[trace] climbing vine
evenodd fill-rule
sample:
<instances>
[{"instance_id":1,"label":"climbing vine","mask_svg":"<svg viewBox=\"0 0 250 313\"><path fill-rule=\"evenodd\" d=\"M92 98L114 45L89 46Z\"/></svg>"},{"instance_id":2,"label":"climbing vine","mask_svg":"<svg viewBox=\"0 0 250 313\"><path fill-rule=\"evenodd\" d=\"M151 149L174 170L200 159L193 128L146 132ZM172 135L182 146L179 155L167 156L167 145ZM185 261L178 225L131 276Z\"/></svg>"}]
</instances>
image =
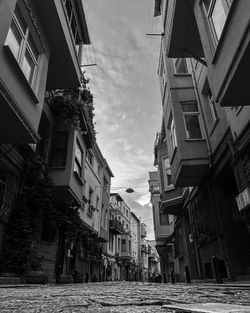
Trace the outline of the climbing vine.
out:
<instances>
[{"instance_id":1,"label":"climbing vine","mask_svg":"<svg viewBox=\"0 0 250 313\"><path fill-rule=\"evenodd\" d=\"M22 274L28 270L40 270L42 258L37 254L37 235L42 226L41 221L45 212L49 213L51 218L55 218L57 215L54 204L53 185L43 161L41 157L35 154L33 154L25 160L22 184L18 200L13 210L10 218L5 230L3 241L3 251L0 262L0 270L3 272L14 272L18 274Z\"/></svg>"},{"instance_id":2,"label":"climbing vine","mask_svg":"<svg viewBox=\"0 0 250 313\"><path fill-rule=\"evenodd\" d=\"M47 143L43 148L43 154L38 147L37 152L29 155L24 162L22 181L18 201L13 209L8 223L6 226L3 239L3 252L0 258L0 272L13 272L19 274L23 274L30 270L41 270L42 260L43 257L39 254L38 246L41 235L45 241L54 241L58 232L59 226L65 239L73 243L77 246L81 245L88 253L88 257L97 260L101 260L101 252L98 240L98 236L85 227L80 217L78 205L67 199L63 201L58 201L55 195L53 182L49 176L49 171L48 169L50 145L58 127L62 123L68 123L78 130L84 132L88 132L94 143L95 135L94 110L93 97L88 86L89 80L85 78L82 72L80 88L64 90L58 90L51 92L47 95L47 101L54 115L55 122L49 135L46 139Z\"/></svg>"}]
</instances>

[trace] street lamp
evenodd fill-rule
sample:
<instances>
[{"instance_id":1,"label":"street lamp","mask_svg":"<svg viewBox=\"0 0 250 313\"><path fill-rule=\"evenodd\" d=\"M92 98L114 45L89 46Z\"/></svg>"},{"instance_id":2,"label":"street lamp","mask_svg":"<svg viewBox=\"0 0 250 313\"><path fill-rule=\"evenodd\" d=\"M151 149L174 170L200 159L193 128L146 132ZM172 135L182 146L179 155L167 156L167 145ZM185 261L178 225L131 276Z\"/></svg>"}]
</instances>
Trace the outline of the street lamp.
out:
<instances>
[{"instance_id":1,"label":"street lamp","mask_svg":"<svg viewBox=\"0 0 250 313\"><path fill-rule=\"evenodd\" d=\"M125 190L127 194L128 193L134 193L134 189L130 187Z\"/></svg>"}]
</instances>

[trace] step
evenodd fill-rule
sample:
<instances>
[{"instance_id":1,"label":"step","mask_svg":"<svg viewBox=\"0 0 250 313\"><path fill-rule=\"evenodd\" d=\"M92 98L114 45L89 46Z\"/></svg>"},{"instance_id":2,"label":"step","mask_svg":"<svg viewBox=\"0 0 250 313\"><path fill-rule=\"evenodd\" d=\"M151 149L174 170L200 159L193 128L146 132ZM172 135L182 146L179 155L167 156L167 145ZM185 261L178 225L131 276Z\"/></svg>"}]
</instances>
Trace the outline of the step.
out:
<instances>
[{"instance_id":1,"label":"step","mask_svg":"<svg viewBox=\"0 0 250 313\"><path fill-rule=\"evenodd\" d=\"M189 312L202 313L249 313L250 311L250 306L236 305L229 304L213 303L197 303L193 304L181 304L167 305L163 305L163 308L169 309L176 310L179 312L186 312L191 313Z\"/></svg>"}]
</instances>

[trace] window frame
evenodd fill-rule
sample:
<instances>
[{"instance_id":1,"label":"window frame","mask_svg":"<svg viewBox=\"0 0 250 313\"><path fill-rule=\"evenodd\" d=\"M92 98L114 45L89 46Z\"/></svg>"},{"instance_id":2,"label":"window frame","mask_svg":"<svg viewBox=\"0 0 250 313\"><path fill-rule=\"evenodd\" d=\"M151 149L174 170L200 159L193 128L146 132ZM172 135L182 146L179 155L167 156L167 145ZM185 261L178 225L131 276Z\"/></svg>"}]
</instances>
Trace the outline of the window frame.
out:
<instances>
[{"instance_id":1,"label":"window frame","mask_svg":"<svg viewBox=\"0 0 250 313\"><path fill-rule=\"evenodd\" d=\"M34 32L31 29L29 23L25 17L20 7L16 5L11 22L5 41L4 46L8 46L11 52L22 72L30 87L34 90L37 82L38 70L41 58L41 50L36 43L35 36ZM15 32L13 32L14 27L20 37L20 43L18 43L18 52L16 56L11 45L11 35L16 39ZM25 58L27 53L34 67L30 67L30 72L28 76L25 71L24 64ZM27 61L27 62L29 66L29 62Z\"/></svg>"},{"instance_id":2,"label":"window frame","mask_svg":"<svg viewBox=\"0 0 250 313\"><path fill-rule=\"evenodd\" d=\"M215 104L215 101L212 94L210 89L209 88L207 95L209 107L211 114L213 123L214 123L218 120L218 116Z\"/></svg>"},{"instance_id":3,"label":"window frame","mask_svg":"<svg viewBox=\"0 0 250 313\"><path fill-rule=\"evenodd\" d=\"M86 159L89 164L93 169L94 166L94 157L91 151L87 150L86 155Z\"/></svg>"},{"instance_id":4,"label":"window frame","mask_svg":"<svg viewBox=\"0 0 250 313\"><path fill-rule=\"evenodd\" d=\"M222 36L226 23L227 20L230 7L232 4L233 0L210 0L209 6L207 8L203 0L203 8L206 15L207 21L209 25L210 32L215 46L217 46L219 41ZM224 12L225 18L224 22L219 34L218 33L219 28L216 28L213 18L213 15L216 4L218 3L220 2Z\"/></svg>"},{"instance_id":5,"label":"window frame","mask_svg":"<svg viewBox=\"0 0 250 313\"><path fill-rule=\"evenodd\" d=\"M183 122L185 130L186 136L186 140L192 141L193 140L200 140L204 139L204 137L202 131L200 118L200 114L198 106L198 103L195 101L189 101L187 102L180 102L181 109L183 120ZM185 117L189 117L187 116L193 116L197 117L198 120L201 137L197 138L190 138ZM182 109L182 105L187 105L190 104L196 104L197 108L197 111L185 111L185 113Z\"/></svg>"},{"instance_id":6,"label":"window frame","mask_svg":"<svg viewBox=\"0 0 250 313\"><path fill-rule=\"evenodd\" d=\"M67 163L68 145L68 141L69 133L68 131L60 130L58 131L57 131L52 139L52 143L50 155L50 167L53 168L65 168ZM52 161L53 159L59 152L60 156L62 152L64 161L63 164L57 165L57 163L59 162ZM63 135L64 144L63 147L56 147L55 143L58 143L58 137L61 135ZM56 165L54 165L55 163Z\"/></svg>"},{"instance_id":7,"label":"window frame","mask_svg":"<svg viewBox=\"0 0 250 313\"><path fill-rule=\"evenodd\" d=\"M169 152L172 154L174 154L174 152L177 147L177 141L176 130L174 121L172 113L171 113L169 121L169 149L170 147Z\"/></svg>"},{"instance_id":8,"label":"window frame","mask_svg":"<svg viewBox=\"0 0 250 313\"><path fill-rule=\"evenodd\" d=\"M163 173L164 189L166 191L174 188L172 175L171 172L170 160L168 156L166 156L162 158ZM170 173L171 181L171 183L169 183L168 178L169 173ZM168 166L166 166L165 160L167 159L168 161Z\"/></svg>"},{"instance_id":9,"label":"window frame","mask_svg":"<svg viewBox=\"0 0 250 313\"><path fill-rule=\"evenodd\" d=\"M84 157L84 153L82 148L78 139L76 139L75 150L74 165L74 169L73 171L78 174L81 179L82 177L83 163ZM77 152L80 151L81 155L81 157L80 155L81 160L78 159ZM77 168L79 170L76 170L76 166ZM79 149L78 151L76 150Z\"/></svg>"},{"instance_id":10,"label":"window frame","mask_svg":"<svg viewBox=\"0 0 250 313\"><path fill-rule=\"evenodd\" d=\"M174 70L175 75L190 75L190 73L188 71L187 61L186 58L173 58ZM180 72L178 71L178 67L177 63L181 60L181 62L185 62L186 72Z\"/></svg>"},{"instance_id":11,"label":"window frame","mask_svg":"<svg viewBox=\"0 0 250 313\"><path fill-rule=\"evenodd\" d=\"M75 7L74 1L70 0L62 0L66 17L70 31L74 45L75 50L77 57L77 58L81 65L82 58L83 46L83 35L81 31L81 27L79 26L79 22L76 8ZM78 41L82 44L79 44L79 48L78 45L76 43L76 39L78 33L80 40ZM75 33L74 33L72 24L74 18L76 25L75 29ZM71 8L70 15L67 8L67 3L70 3Z\"/></svg>"}]
</instances>

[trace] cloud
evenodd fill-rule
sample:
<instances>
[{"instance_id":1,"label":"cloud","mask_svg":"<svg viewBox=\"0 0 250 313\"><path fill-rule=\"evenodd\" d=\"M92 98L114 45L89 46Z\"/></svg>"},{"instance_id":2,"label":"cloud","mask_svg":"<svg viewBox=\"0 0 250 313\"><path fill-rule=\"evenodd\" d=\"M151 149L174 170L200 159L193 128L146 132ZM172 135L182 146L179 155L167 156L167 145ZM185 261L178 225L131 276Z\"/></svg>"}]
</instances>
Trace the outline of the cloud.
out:
<instances>
[{"instance_id":1,"label":"cloud","mask_svg":"<svg viewBox=\"0 0 250 313\"><path fill-rule=\"evenodd\" d=\"M148 191L148 172L154 170L153 163L153 147L156 131L160 129L161 119L161 106L160 91L156 72L157 70L160 42L160 38L146 37L148 13L153 14L153 1L146 2L142 0L85 0L91 38L94 45L94 50L89 49L88 59L97 62L97 67L86 67L86 74L90 79L90 88L94 95L97 135L97 141L115 176L112 183L113 186L130 186L135 187L135 193L128 195L123 190L119 191L135 213L146 221L151 238L153 239L152 210L148 205L150 195ZM152 6L148 12L148 3Z\"/></svg>"}]
</instances>

